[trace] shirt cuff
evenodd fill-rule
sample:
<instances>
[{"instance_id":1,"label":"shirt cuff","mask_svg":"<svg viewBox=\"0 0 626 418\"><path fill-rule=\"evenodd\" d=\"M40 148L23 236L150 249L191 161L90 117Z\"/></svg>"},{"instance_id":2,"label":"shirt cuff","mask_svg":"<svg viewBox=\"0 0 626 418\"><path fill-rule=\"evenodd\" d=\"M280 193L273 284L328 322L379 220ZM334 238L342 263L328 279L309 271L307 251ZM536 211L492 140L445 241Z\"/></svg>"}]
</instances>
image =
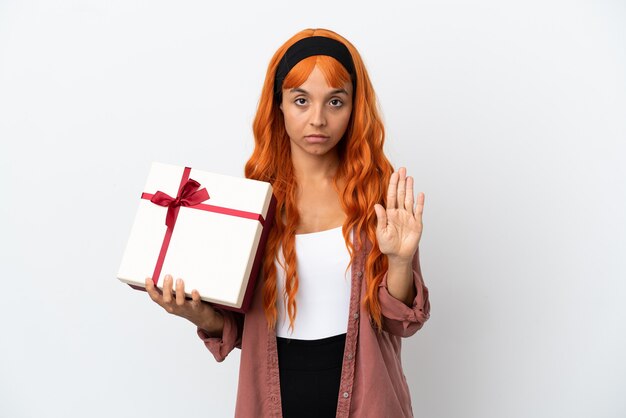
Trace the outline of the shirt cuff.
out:
<instances>
[{"instance_id":1,"label":"shirt cuff","mask_svg":"<svg viewBox=\"0 0 626 418\"><path fill-rule=\"evenodd\" d=\"M416 254L413 264L413 280L416 292L416 295L410 306L392 296L389 292L387 284L387 273L385 273L379 285L378 293L383 319L383 329L395 335L406 337L410 336L417 332L430 317L430 306L428 290L424 284Z\"/></svg>"},{"instance_id":2,"label":"shirt cuff","mask_svg":"<svg viewBox=\"0 0 626 418\"><path fill-rule=\"evenodd\" d=\"M198 337L203 340L204 343L207 348L213 355L218 362L222 362L233 349L240 346L241 337L239 335L239 328L235 316L236 315L232 312L216 308L223 316L224 322L223 332L221 337L212 337L208 335L206 331L198 327L197 332Z\"/></svg>"}]
</instances>

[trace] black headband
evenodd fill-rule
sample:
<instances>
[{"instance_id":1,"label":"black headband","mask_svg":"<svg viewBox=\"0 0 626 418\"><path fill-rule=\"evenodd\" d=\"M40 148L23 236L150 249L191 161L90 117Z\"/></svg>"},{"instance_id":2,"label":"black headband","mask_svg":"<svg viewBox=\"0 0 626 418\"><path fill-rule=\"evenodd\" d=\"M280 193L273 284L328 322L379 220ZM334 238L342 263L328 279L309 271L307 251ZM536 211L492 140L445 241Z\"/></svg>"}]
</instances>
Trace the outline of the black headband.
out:
<instances>
[{"instance_id":1,"label":"black headband","mask_svg":"<svg viewBox=\"0 0 626 418\"><path fill-rule=\"evenodd\" d=\"M279 97L282 92L282 84L289 71L300 61L311 56L318 55L323 55L333 57L342 64L351 76L354 84L354 66L351 54L346 46L342 43L331 38L320 36L314 36L301 39L287 49L280 62L276 71L274 87L275 96Z\"/></svg>"}]
</instances>

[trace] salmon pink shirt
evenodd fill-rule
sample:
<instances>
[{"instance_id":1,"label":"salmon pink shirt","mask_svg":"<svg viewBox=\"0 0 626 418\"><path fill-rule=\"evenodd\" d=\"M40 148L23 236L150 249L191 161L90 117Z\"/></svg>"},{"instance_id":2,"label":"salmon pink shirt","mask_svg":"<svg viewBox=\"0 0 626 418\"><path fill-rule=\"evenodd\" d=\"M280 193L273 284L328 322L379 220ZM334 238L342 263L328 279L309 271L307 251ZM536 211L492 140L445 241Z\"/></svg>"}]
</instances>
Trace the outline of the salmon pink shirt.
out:
<instances>
[{"instance_id":1,"label":"salmon pink shirt","mask_svg":"<svg viewBox=\"0 0 626 418\"><path fill-rule=\"evenodd\" d=\"M430 308L427 288L424 284L419 263L419 248L413 259L413 276L416 292L416 296L410 307L388 293L386 273L378 289L383 318L383 333L378 333L370 321L368 313L361 303L365 295L366 285L364 263L372 244L364 240L363 250L356 250L351 269L352 279L348 322L336 418L394 418L413 417L410 394L401 363L401 339L415 334L429 318ZM222 362L234 348L241 349L241 357L235 418L282 418L276 332L268 328L263 308L262 294L263 278L259 276L250 310L245 314L218 309L224 315L224 327L221 339L210 337L201 329L196 330L199 336L218 362Z\"/></svg>"}]
</instances>

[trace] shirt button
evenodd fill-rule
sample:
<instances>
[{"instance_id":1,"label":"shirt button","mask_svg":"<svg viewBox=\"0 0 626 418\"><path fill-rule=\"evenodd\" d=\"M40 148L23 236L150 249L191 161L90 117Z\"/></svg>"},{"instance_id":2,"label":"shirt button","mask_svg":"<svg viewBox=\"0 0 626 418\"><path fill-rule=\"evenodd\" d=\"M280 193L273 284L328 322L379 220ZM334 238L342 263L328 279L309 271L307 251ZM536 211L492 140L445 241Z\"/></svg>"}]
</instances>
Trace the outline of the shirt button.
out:
<instances>
[{"instance_id":1,"label":"shirt button","mask_svg":"<svg viewBox=\"0 0 626 418\"><path fill-rule=\"evenodd\" d=\"M345 398L348 398L349 395L348 392L344 392L342 396Z\"/></svg>"},{"instance_id":2,"label":"shirt button","mask_svg":"<svg viewBox=\"0 0 626 418\"><path fill-rule=\"evenodd\" d=\"M352 353L349 353L347 357L349 358L347 359L352 359L353 357Z\"/></svg>"},{"instance_id":3,"label":"shirt button","mask_svg":"<svg viewBox=\"0 0 626 418\"><path fill-rule=\"evenodd\" d=\"M358 319L359 318L359 314L358 313L354 313L353 317L354 319Z\"/></svg>"},{"instance_id":4,"label":"shirt button","mask_svg":"<svg viewBox=\"0 0 626 418\"><path fill-rule=\"evenodd\" d=\"M361 277L362 276L362 272L360 271L359 271L356 273L358 277Z\"/></svg>"}]
</instances>

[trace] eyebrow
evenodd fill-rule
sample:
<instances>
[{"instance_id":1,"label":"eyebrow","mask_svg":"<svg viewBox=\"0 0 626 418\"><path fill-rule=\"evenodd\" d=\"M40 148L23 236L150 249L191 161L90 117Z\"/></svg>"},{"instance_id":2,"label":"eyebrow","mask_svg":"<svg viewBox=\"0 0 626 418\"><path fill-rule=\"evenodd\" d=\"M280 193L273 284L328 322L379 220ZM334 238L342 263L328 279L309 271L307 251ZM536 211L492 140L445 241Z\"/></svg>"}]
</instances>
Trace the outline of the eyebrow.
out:
<instances>
[{"instance_id":1,"label":"eyebrow","mask_svg":"<svg viewBox=\"0 0 626 418\"><path fill-rule=\"evenodd\" d=\"M343 94L348 95L348 93L345 89L339 88L341 89L337 89L330 91L328 95ZM309 94L307 91L301 88L297 87L290 90L290 93L300 93Z\"/></svg>"}]
</instances>

